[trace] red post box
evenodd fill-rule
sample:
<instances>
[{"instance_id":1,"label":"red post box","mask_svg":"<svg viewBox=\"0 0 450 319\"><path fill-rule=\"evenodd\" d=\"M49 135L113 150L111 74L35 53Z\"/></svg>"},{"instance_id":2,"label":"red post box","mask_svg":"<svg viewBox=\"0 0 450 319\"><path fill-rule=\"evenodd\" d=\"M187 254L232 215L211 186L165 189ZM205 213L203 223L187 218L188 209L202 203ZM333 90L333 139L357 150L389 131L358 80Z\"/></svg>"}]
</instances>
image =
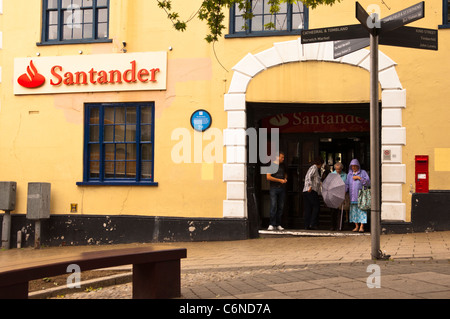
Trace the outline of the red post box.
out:
<instances>
[{"instance_id":1,"label":"red post box","mask_svg":"<svg viewBox=\"0 0 450 319\"><path fill-rule=\"evenodd\" d=\"M429 191L429 156L427 155L416 155L415 158L415 173L416 189L416 193L428 193Z\"/></svg>"}]
</instances>

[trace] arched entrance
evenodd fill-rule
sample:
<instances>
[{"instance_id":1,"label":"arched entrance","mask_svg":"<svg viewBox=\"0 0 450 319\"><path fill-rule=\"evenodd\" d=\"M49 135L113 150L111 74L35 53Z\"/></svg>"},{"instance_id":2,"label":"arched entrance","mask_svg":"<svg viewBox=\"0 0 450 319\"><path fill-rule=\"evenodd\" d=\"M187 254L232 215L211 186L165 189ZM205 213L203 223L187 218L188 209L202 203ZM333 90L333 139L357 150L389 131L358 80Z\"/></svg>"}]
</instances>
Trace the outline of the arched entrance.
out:
<instances>
[{"instance_id":1,"label":"arched entrance","mask_svg":"<svg viewBox=\"0 0 450 319\"><path fill-rule=\"evenodd\" d=\"M291 63L301 63L309 61L319 61L345 64L358 67L369 71L369 51L364 49L358 51L338 59L333 59L333 43L319 43L302 45L300 39L291 41L276 43L269 49L256 54L248 54L233 67L234 73L228 92L224 98L224 106L228 119L228 126L224 133L224 144L226 148L226 162L223 166L223 179L227 184L227 197L223 203L223 217L248 218L251 224L253 216L248 216L248 207L254 200L247 192L247 160L246 156L247 148L247 95L248 85L256 75L273 67ZM402 195L402 186L405 182L406 167L402 162L402 148L406 143L406 129L402 125L402 109L406 107L406 93L401 84L395 68L396 63L380 51L379 78L382 94L382 151L382 210L382 220L406 220L406 206L403 202Z\"/></svg>"}]
</instances>

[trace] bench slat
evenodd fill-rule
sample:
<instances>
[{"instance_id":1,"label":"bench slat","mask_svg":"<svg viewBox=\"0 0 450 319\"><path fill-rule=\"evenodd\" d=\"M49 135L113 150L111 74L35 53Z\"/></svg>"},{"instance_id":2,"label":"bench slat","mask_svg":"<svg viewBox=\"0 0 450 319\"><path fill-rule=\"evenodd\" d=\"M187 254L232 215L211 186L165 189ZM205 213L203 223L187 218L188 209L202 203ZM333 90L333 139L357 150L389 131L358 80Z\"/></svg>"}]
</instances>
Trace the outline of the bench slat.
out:
<instances>
[{"instance_id":1,"label":"bench slat","mask_svg":"<svg viewBox=\"0 0 450 319\"><path fill-rule=\"evenodd\" d=\"M186 258L187 252L185 248L177 249L156 250L148 247L143 248L131 248L95 251L76 254L58 258L53 257L46 260L42 259L27 265L16 265L12 266L0 267L0 287L19 285L24 282L42 278L66 274L68 265L75 264L79 266L82 271L125 265L130 264L137 265L142 264L147 266L153 264L174 262L179 264L181 258Z\"/></svg>"}]
</instances>

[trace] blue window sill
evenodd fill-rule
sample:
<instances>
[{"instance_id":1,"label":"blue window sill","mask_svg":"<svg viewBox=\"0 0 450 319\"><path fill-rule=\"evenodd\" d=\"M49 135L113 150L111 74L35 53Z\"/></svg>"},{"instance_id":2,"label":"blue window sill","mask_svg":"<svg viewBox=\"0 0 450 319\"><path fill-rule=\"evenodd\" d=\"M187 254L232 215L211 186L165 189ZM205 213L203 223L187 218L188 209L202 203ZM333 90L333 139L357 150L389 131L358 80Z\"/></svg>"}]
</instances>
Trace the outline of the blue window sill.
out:
<instances>
[{"instance_id":1,"label":"blue window sill","mask_svg":"<svg viewBox=\"0 0 450 319\"><path fill-rule=\"evenodd\" d=\"M91 181L89 182L77 182L76 185L79 186L158 186L158 182L141 182L121 181L111 181L103 182L95 181Z\"/></svg>"},{"instance_id":2,"label":"blue window sill","mask_svg":"<svg viewBox=\"0 0 450 319\"><path fill-rule=\"evenodd\" d=\"M438 29L450 29L450 24L446 24L444 25L440 25L439 24Z\"/></svg>"},{"instance_id":3,"label":"blue window sill","mask_svg":"<svg viewBox=\"0 0 450 319\"><path fill-rule=\"evenodd\" d=\"M111 39L86 39L84 40L74 40L54 41L44 41L36 43L37 46L58 45L75 44L84 44L107 43L111 43L114 41Z\"/></svg>"}]
</instances>

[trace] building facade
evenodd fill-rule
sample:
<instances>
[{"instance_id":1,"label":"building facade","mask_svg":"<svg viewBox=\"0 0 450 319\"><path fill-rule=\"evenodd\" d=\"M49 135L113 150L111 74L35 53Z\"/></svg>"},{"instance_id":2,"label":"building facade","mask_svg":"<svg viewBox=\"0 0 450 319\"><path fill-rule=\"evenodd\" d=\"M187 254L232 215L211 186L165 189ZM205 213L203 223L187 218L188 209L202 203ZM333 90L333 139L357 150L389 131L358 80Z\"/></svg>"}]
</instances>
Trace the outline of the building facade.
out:
<instances>
[{"instance_id":1,"label":"building facade","mask_svg":"<svg viewBox=\"0 0 450 319\"><path fill-rule=\"evenodd\" d=\"M185 32L176 31L164 11L158 8L156 1L140 0L19 0L0 2L0 92L0 180L17 182L16 206L12 214L12 242L20 229L28 245L33 242L34 222L27 217L28 182L51 183L50 218L42 220L42 242L51 245L100 244L132 242L199 240L233 240L257 237L259 229L267 227L270 202L267 182L261 170L271 159L267 152L276 141L273 129L278 129L280 149L285 152L288 177L286 204L283 217L284 228L303 228L302 179L315 156L321 155L330 166L341 160L347 171L351 158L358 158L363 169L370 170L369 49L365 48L340 58L334 59L332 42L301 44L301 30L358 23L354 16L355 0L310 10L302 5L284 5L276 16L268 14L267 1L251 1L255 16L247 28L238 7L226 11L228 29L218 42L209 45L204 39L207 29L203 22L192 18ZM439 50L424 50L380 45L379 79L380 83L382 178L382 227L385 232L425 231L449 229L450 149L448 130L449 103L445 94L449 83L445 70L449 68L447 48L450 39L448 1L430 0L425 2L425 18L414 22L411 26L438 30ZM362 0L361 5L369 10L377 9L383 17L412 5L414 1L383 2ZM173 1L174 8L187 18L196 13L201 1ZM417 182L428 182L429 192L417 192ZM428 172L416 172L416 165L426 165ZM274 27L267 31L263 25L274 22ZM328 211L324 206L320 214L326 219ZM417 155L425 157L425 162L416 162Z\"/></svg>"}]
</instances>

